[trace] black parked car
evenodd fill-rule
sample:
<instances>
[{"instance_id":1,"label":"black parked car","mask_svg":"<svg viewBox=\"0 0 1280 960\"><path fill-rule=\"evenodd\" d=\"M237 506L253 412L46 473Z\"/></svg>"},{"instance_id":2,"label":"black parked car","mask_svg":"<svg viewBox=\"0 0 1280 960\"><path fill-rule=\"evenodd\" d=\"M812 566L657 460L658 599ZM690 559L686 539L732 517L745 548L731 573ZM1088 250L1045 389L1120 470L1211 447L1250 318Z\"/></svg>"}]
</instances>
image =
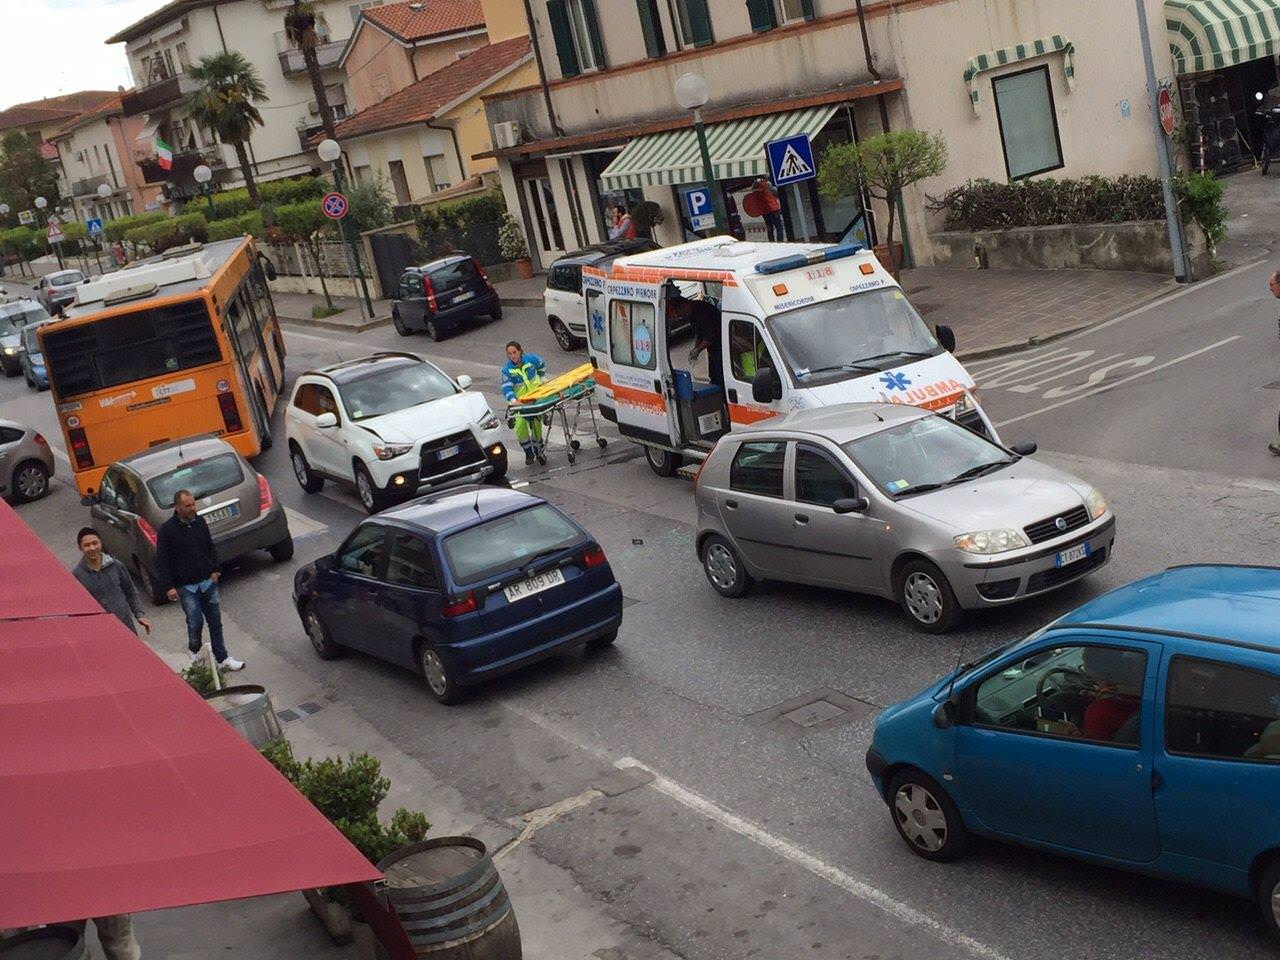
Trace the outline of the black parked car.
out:
<instances>
[{"instance_id":1,"label":"black parked car","mask_svg":"<svg viewBox=\"0 0 1280 960\"><path fill-rule=\"evenodd\" d=\"M422 331L438 342L468 320L486 315L494 320L501 319L502 311L499 296L482 268L472 257L463 254L448 257L420 266L408 268L400 278L392 316L396 331L403 336Z\"/></svg>"}]
</instances>

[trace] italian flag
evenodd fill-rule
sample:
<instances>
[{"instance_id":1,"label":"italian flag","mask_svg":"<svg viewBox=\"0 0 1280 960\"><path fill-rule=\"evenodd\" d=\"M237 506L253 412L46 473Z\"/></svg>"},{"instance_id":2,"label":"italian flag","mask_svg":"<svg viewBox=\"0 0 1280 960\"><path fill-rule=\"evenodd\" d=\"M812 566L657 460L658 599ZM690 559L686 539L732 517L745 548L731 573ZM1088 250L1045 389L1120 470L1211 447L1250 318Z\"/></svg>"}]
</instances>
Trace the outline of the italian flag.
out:
<instances>
[{"instance_id":1,"label":"italian flag","mask_svg":"<svg viewBox=\"0 0 1280 960\"><path fill-rule=\"evenodd\" d=\"M169 171L172 167L173 163L173 152L172 147L159 136L155 137L154 143L160 168L165 171Z\"/></svg>"}]
</instances>

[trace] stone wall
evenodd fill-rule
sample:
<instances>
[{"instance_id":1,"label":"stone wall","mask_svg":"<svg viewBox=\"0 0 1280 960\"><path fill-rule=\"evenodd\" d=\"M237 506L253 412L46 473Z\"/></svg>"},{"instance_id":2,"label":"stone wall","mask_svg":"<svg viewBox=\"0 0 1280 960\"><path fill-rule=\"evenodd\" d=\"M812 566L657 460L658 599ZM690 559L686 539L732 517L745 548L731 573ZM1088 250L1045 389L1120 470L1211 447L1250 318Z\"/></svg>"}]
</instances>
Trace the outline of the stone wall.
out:
<instances>
[{"instance_id":1,"label":"stone wall","mask_svg":"<svg viewBox=\"0 0 1280 960\"><path fill-rule=\"evenodd\" d=\"M1173 269L1165 221L1133 221L1124 223L1084 224L1013 228L997 231L944 231L931 234L934 266L979 267L977 248L982 250L987 268L1096 269L1172 274ZM1200 279L1212 274L1212 263L1202 231L1193 224L1186 227L1193 278Z\"/></svg>"}]
</instances>

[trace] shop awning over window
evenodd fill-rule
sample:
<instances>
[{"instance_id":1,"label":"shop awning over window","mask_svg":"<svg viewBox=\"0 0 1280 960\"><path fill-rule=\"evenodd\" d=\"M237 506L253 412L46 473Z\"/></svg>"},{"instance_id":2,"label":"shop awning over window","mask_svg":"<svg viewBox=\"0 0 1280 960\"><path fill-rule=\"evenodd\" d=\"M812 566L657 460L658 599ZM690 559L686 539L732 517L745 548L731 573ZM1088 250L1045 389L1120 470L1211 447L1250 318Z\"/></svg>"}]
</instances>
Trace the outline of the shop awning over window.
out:
<instances>
[{"instance_id":1,"label":"shop awning over window","mask_svg":"<svg viewBox=\"0 0 1280 960\"><path fill-rule=\"evenodd\" d=\"M981 115L978 78L982 73L1006 66L1056 53L1062 53L1064 76L1069 91L1074 89L1075 80L1074 55L1074 44L1061 34L1025 42L974 56L969 60L964 73L964 79L968 85L971 104L975 115Z\"/></svg>"},{"instance_id":2,"label":"shop awning over window","mask_svg":"<svg viewBox=\"0 0 1280 960\"><path fill-rule=\"evenodd\" d=\"M1166 25L1176 72L1181 75L1205 72L1275 55L1280 49L1280 0L1165 0Z\"/></svg>"},{"instance_id":3,"label":"shop awning over window","mask_svg":"<svg viewBox=\"0 0 1280 960\"><path fill-rule=\"evenodd\" d=\"M768 175L765 143L803 133L813 137L817 135L836 111L839 105L827 105L808 109L712 124L706 128L709 151L717 180ZM608 190L703 182L704 172L696 135L692 127L639 137L628 144L601 175L600 183Z\"/></svg>"},{"instance_id":4,"label":"shop awning over window","mask_svg":"<svg viewBox=\"0 0 1280 960\"><path fill-rule=\"evenodd\" d=\"M0 929L156 909L377 879L379 872L245 740L192 691L181 678L114 617L102 610L6 503L0 506L0 725Z\"/></svg>"}]
</instances>

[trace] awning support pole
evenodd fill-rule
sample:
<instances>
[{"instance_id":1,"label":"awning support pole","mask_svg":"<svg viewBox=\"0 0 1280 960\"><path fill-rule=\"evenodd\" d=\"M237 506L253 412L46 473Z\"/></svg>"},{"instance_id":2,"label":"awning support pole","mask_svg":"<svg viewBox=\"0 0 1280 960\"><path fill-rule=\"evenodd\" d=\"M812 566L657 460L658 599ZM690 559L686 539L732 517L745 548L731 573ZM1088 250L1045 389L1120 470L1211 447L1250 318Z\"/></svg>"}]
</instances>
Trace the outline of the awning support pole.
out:
<instances>
[{"instance_id":1,"label":"awning support pole","mask_svg":"<svg viewBox=\"0 0 1280 960\"><path fill-rule=\"evenodd\" d=\"M416 953L407 935L396 916L386 908L374 893L369 883L347 884L346 889L351 895L359 915L372 929L374 934L387 953L391 960L416 960Z\"/></svg>"}]
</instances>

